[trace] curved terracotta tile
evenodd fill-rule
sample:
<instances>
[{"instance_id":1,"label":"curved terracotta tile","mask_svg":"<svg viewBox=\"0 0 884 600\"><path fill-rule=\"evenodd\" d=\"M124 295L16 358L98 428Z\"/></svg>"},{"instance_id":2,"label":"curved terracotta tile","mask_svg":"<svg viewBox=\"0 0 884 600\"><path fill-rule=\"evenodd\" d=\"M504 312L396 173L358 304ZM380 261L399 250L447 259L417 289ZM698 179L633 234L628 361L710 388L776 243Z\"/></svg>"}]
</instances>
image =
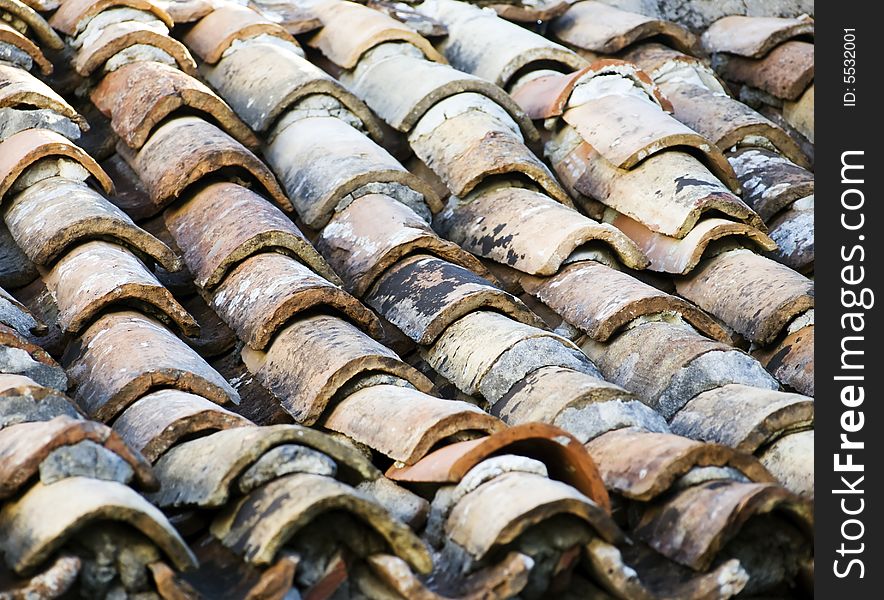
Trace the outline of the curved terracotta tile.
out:
<instances>
[{"instance_id":1,"label":"curved terracotta tile","mask_svg":"<svg viewBox=\"0 0 884 600\"><path fill-rule=\"evenodd\" d=\"M771 239L777 244L777 249L767 254L767 256L807 276L813 273L815 256L814 197L810 196L795 202L789 207L773 218L769 223Z\"/></svg>"},{"instance_id":2,"label":"curved terracotta tile","mask_svg":"<svg viewBox=\"0 0 884 600\"><path fill-rule=\"evenodd\" d=\"M585 142L591 146L614 166L621 169L632 169L648 158L669 149L692 151L702 157L703 164L732 191L739 194L740 187L733 169L720 149L705 138L649 102L630 96L612 94L593 99L565 111L561 117L574 128Z\"/></svg>"},{"instance_id":3,"label":"curved terracotta tile","mask_svg":"<svg viewBox=\"0 0 884 600\"><path fill-rule=\"evenodd\" d=\"M148 0L64 0L49 20L49 24L56 30L70 36L74 36L82 31L90 20L102 12L114 8L128 7L144 12L150 13L165 24L170 30L174 24L168 13L155 3Z\"/></svg>"},{"instance_id":4,"label":"curved terracotta tile","mask_svg":"<svg viewBox=\"0 0 884 600\"><path fill-rule=\"evenodd\" d=\"M718 55L714 64L716 71L728 80L745 84L768 93L775 97L787 100L796 100L805 90L814 78L814 44L806 42L791 40L778 45L762 58L755 59L736 56Z\"/></svg>"},{"instance_id":5,"label":"curved terracotta tile","mask_svg":"<svg viewBox=\"0 0 884 600\"><path fill-rule=\"evenodd\" d=\"M799 495L813 500L815 488L814 464L815 434L813 428L784 435L759 453L759 459L785 488Z\"/></svg>"},{"instance_id":6,"label":"curved terracotta tile","mask_svg":"<svg viewBox=\"0 0 884 600\"><path fill-rule=\"evenodd\" d=\"M418 48L430 61L445 62L444 57L423 37L407 26L383 13L355 3L332 0L317 3L311 6L311 10L321 20L323 27L307 41L308 45L318 49L335 64L346 69L353 68L365 52L382 43L389 42L406 42Z\"/></svg>"},{"instance_id":7,"label":"curved terracotta tile","mask_svg":"<svg viewBox=\"0 0 884 600\"><path fill-rule=\"evenodd\" d=\"M336 393L347 384L356 380L359 375L370 373L385 373L406 380L421 391L428 392L433 384L420 372L400 360L396 354L363 333L353 325L337 317L320 314L299 319L278 332L265 353L243 348L243 359L249 370L282 404L285 409L300 423L311 425L319 419ZM309 361L303 360L303 356L314 357Z\"/></svg>"},{"instance_id":8,"label":"curved terracotta tile","mask_svg":"<svg viewBox=\"0 0 884 600\"><path fill-rule=\"evenodd\" d=\"M0 11L7 13L25 24L41 44L53 50L62 50L64 47L64 42L39 13L29 5L18 0L0 0Z\"/></svg>"},{"instance_id":9,"label":"curved terracotta tile","mask_svg":"<svg viewBox=\"0 0 884 600\"><path fill-rule=\"evenodd\" d=\"M418 11L446 24L449 34L440 45L440 49L452 65L460 70L471 73L505 88L516 73L532 64L554 63L569 71L586 67L587 61L570 50L535 33L506 21L475 6L451 0L434 0L425 2L418 7Z\"/></svg>"},{"instance_id":10,"label":"curved terracotta tile","mask_svg":"<svg viewBox=\"0 0 884 600\"><path fill-rule=\"evenodd\" d=\"M578 83L585 83L598 76L615 75L629 79L665 112L672 112L672 106L649 76L631 63L616 59L598 59L585 67L567 74L553 74L539 76L519 85L511 92L511 96L526 112L531 119L539 120L562 115L566 108L571 95Z\"/></svg>"},{"instance_id":11,"label":"curved terracotta tile","mask_svg":"<svg viewBox=\"0 0 884 600\"><path fill-rule=\"evenodd\" d=\"M137 153L118 145L118 149L140 178L154 206L154 215L178 198L185 189L209 175L225 168L238 168L254 178L274 202L284 210L291 210L292 206L270 171L253 153L215 126L197 117L174 118L157 128ZM176 165L176 169L170 169L169 165Z\"/></svg>"},{"instance_id":12,"label":"curved terracotta tile","mask_svg":"<svg viewBox=\"0 0 884 600\"><path fill-rule=\"evenodd\" d=\"M454 244L439 237L421 217L407 206L391 197L380 194L367 194L354 200L333 215L331 221L325 226L316 242L317 247L341 275L348 290L358 297L362 297L381 274L405 256L418 253L433 255L463 267L487 279L492 278L481 262Z\"/></svg>"},{"instance_id":13,"label":"curved terracotta tile","mask_svg":"<svg viewBox=\"0 0 884 600\"><path fill-rule=\"evenodd\" d=\"M459 433L490 434L501 430L506 426L471 403L437 398L409 388L384 384L366 387L341 399L321 420L322 427L344 434L349 438L406 465L412 464L419 460L440 442Z\"/></svg>"},{"instance_id":14,"label":"curved terracotta tile","mask_svg":"<svg viewBox=\"0 0 884 600\"><path fill-rule=\"evenodd\" d=\"M493 2L489 5L500 17L509 21L520 23L533 24L539 22L548 22L563 14L568 10L570 3L566 0L550 0L547 2L542 2L537 6L533 6L526 4L507 4L503 3L499 4Z\"/></svg>"},{"instance_id":15,"label":"curved terracotta tile","mask_svg":"<svg viewBox=\"0 0 884 600\"><path fill-rule=\"evenodd\" d=\"M812 84L795 102L789 101L784 103L782 111L784 120L799 133L813 144L814 138L814 87Z\"/></svg>"},{"instance_id":16,"label":"curved terracotta tile","mask_svg":"<svg viewBox=\"0 0 884 600\"><path fill-rule=\"evenodd\" d=\"M349 195L370 184L395 184L404 188L401 193L411 195L396 199L420 205L426 204L435 212L442 208L441 201L427 184L409 172L384 149L343 121L330 117L310 117L296 121L278 133L265 151L266 159L278 175L293 202L300 218L309 226L318 229L326 225L342 201ZM384 190L383 193L395 194L395 190ZM366 193L382 190L367 189ZM324 160L316 160L316 156L322 156ZM412 198L418 194L423 198Z\"/></svg>"},{"instance_id":17,"label":"curved terracotta tile","mask_svg":"<svg viewBox=\"0 0 884 600\"><path fill-rule=\"evenodd\" d=\"M53 65L44 55L39 47L17 30L8 25L4 22L0 22L0 42L13 46L29 56L34 63L38 65L43 75L50 75L53 71Z\"/></svg>"},{"instance_id":18,"label":"curved terracotta tile","mask_svg":"<svg viewBox=\"0 0 884 600\"><path fill-rule=\"evenodd\" d=\"M734 15L725 17L714 22L702 35L702 44L707 52L723 52L740 56L758 58L768 53L771 49L785 41L796 37L813 36L814 22L812 18L806 16L800 18L754 17Z\"/></svg>"},{"instance_id":19,"label":"curved terracotta tile","mask_svg":"<svg viewBox=\"0 0 884 600\"><path fill-rule=\"evenodd\" d=\"M152 464L167 451L179 442L220 430L253 425L249 420L197 395L172 389L166 389L153 392L144 396L131 405L114 420L113 429L129 446L136 450Z\"/></svg>"},{"instance_id":20,"label":"curved terracotta tile","mask_svg":"<svg viewBox=\"0 0 884 600\"><path fill-rule=\"evenodd\" d=\"M722 444L742 452L752 453L785 434L813 426L814 416L814 399L801 395L734 384L720 387L703 393L690 400L671 422L672 432L694 439Z\"/></svg>"},{"instance_id":21,"label":"curved terracotta tile","mask_svg":"<svg viewBox=\"0 0 884 600\"><path fill-rule=\"evenodd\" d=\"M697 42L695 36L686 29L675 23L631 12L597 1L580 1L571 5L565 13L551 23L550 30L553 36L570 46L605 54L616 54L633 43L647 38L658 37L665 39L668 44L686 52L690 52Z\"/></svg>"},{"instance_id":22,"label":"curved terracotta tile","mask_svg":"<svg viewBox=\"0 0 884 600\"><path fill-rule=\"evenodd\" d=\"M814 282L783 265L747 250L738 250L719 255L704 262L687 277L676 281L676 286L679 294L716 316L729 326L751 341L760 344L767 344L773 341L793 319L814 306Z\"/></svg>"},{"instance_id":23,"label":"curved terracotta tile","mask_svg":"<svg viewBox=\"0 0 884 600\"><path fill-rule=\"evenodd\" d=\"M402 467L394 465L387 470L386 477L398 481L415 482L458 483L474 467L487 458L501 454L514 454L533 458L545 464L550 477L568 484L606 511L610 511L610 500L595 464L586 449L571 435L556 427L541 423L527 423L505 429L489 436L473 440L452 443L432 452L413 465Z\"/></svg>"},{"instance_id":24,"label":"curved terracotta tile","mask_svg":"<svg viewBox=\"0 0 884 600\"><path fill-rule=\"evenodd\" d=\"M108 176L93 158L66 138L53 131L44 129L30 129L15 134L0 142L0 200L4 197L18 178L26 169L39 160L48 157L66 157L80 164L96 179L106 194L110 195L114 194L114 185Z\"/></svg>"},{"instance_id":25,"label":"curved terracotta tile","mask_svg":"<svg viewBox=\"0 0 884 600\"><path fill-rule=\"evenodd\" d=\"M587 143L582 143L566 155L552 157L553 165L567 187L596 200L638 221L651 230L681 239L692 229L704 212L715 211L763 230L764 225L761 219L720 181L698 160L689 154L672 150L653 155L630 170L618 169Z\"/></svg>"},{"instance_id":26,"label":"curved terracotta tile","mask_svg":"<svg viewBox=\"0 0 884 600\"><path fill-rule=\"evenodd\" d=\"M16 107L20 105L48 109L66 117L78 125L81 131L88 131L89 127L85 119L77 113L71 105L47 85L26 71L10 65L0 65L0 107Z\"/></svg>"},{"instance_id":27,"label":"curved terracotta tile","mask_svg":"<svg viewBox=\"0 0 884 600\"><path fill-rule=\"evenodd\" d=\"M498 311L520 322L536 327L543 327L543 322L518 299L464 268L432 256L417 254L401 260L381 275L364 298L365 302L417 343L423 345L432 344L447 327L460 318L477 310L489 310Z\"/></svg>"},{"instance_id":28,"label":"curved terracotta tile","mask_svg":"<svg viewBox=\"0 0 884 600\"><path fill-rule=\"evenodd\" d=\"M426 350L424 358L438 372L465 393L474 394L478 392L484 378L489 375L496 361L517 343L534 338L550 338L560 346L562 352L577 349L571 342L551 332L519 322L499 313L484 310L469 313L453 323L437 339L434 345Z\"/></svg>"},{"instance_id":29,"label":"curved terracotta tile","mask_svg":"<svg viewBox=\"0 0 884 600\"><path fill-rule=\"evenodd\" d=\"M212 65L217 63L228 48L235 42L262 35L267 35L279 38L297 46L297 42L285 29L250 8L235 4L227 4L219 7L199 20L182 38L187 47L205 62Z\"/></svg>"},{"instance_id":30,"label":"curved terracotta tile","mask_svg":"<svg viewBox=\"0 0 884 600\"><path fill-rule=\"evenodd\" d=\"M782 156L762 148L745 148L730 154L729 159L744 189L743 200L767 222L796 200L812 195L814 191L814 175L809 171L791 162Z\"/></svg>"},{"instance_id":31,"label":"curved terracotta tile","mask_svg":"<svg viewBox=\"0 0 884 600\"><path fill-rule=\"evenodd\" d=\"M251 128L259 133L268 131L284 112L301 100L311 95L320 94L331 96L358 118L374 140L384 139L376 118L362 101L329 75L296 53L267 43L254 42L240 47L218 61L216 65L202 67L205 79L234 109Z\"/></svg>"},{"instance_id":32,"label":"curved terracotta tile","mask_svg":"<svg viewBox=\"0 0 884 600\"><path fill-rule=\"evenodd\" d=\"M139 227L122 211L97 192L79 182L58 178L49 178L30 186L9 201L4 218L12 235L33 262L39 265L51 265L74 244L93 239L107 240L131 250L146 261L154 261L170 272L181 268L181 261L165 244Z\"/></svg>"},{"instance_id":33,"label":"curved terracotta tile","mask_svg":"<svg viewBox=\"0 0 884 600\"><path fill-rule=\"evenodd\" d=\"M647 267L648 260L634 242L611 225L597 222L536 191L515 187L498 187L477 193L470 199L448 208L436 217L435 225L447 238L472 253L505 264L523 272L535 275L554 275L573 252L585 245L600 245L613 251L626 266L637 269Z\"/></svg>"},{"instance_id":34,"label":"curved terracotta tile","mask_svg":"<svg viewBox=\"0 0 884 600\"><path fill-rule=\"evenodd\" d=\"M589 374L566 367L548 366L533 371L512 387L508 393L493 405L491 412L511 426L532 422L539 422L557 426L567 431L583 443L612 430L630 428L646 431L664 432L668 429L664 419L650 408L635 399L631 393L616 385Z\"/></svg>"},{"instance_id":35,"label":"curved terracotta tile","mask_svg":"<svg viewBox=\"0 0 884 600\"><path fill-rule=\"evenodd\" d=\"M117 434L101 423L65 416L58 416L50 420L15 424L0 430L0 498L7 499L15 494L39 473L41 463L54 451L65 446L72 446L84 441L90 441L117 455L129 465L139 487L149 491L158 490L159 483L151 470L150 466L138 452L133 452Z\"/></svg>"},{"instance_id":36,"label":"curved terracotta tile","mask_svg":"<svg viewBox=\"0 0 884 600\"><path fill-rule=\"evenodd\" d=\"M804 536L793 543L810 551L809 539L813 525L812 507L810 503L777 485L765 483L709 482L686 489L644 513L634 532L637 537L668 558L696 570L707 570L725 546L753 516L775 513L782 515L793 529L792 521L799 526ZM775 522L768 526L767 535L775 535ZM691 535L684 534L691 530Z\"/></svg>"},{"instance_id":37,"label":"curved terracotta tile","mask_svg":"<svg viewBox=\"0 0 884 600\"><path fill-rule=\"evenodd\" d=\"M187 200L165 211L164 220L169 233L182 253L197 286L210 290L218 286L236 265L249 257L262 252L277 252L292 256L326 279L336 284L340 281L332 270L293 222L275 206L254 192L235 183L220 182L210 184L196 192Z\"/></svg>"},{"instance_id":38,"label":"curved terracotta tile","mask_svg":"<svg viewBox=\"0 0 884 600\"><path fill-rule=\"evenodd\" d=\"M44 277L47 286L58 304L58 325L67 333L77 334L87 327L102 312L123 306L132 306L152 315L164 322L177 328L185 335L198 335L199 327L195 320L159 282L147 267L127 250L114 244L102 241L91 241L79 245L59 259Z\"/></svg>"},{"instance_id":39,"label":"curved terracotta tile","mask_svg":"<svg viewBox=\"0 0 884 600\"><path fill-rule=\"evenodd\" d=\"M348 293L319 276L291 257L272 252L254 255L241 262L210 295L211 305L218 314L238 335L240 339L256 350L264 350L277 332L301 313L318 310L341 315L373 337L378 338L382 335L382 325L376 316Z\"/></svg>"},{"instance_id":40,"label":"curved terracotta tile","mask_svg":"<svg viewBox=\"0 0 884 600\"><path fill-rule=\"evenodd\" d=\"M667 95L675 110L674 116L681 121L717 145L723 152L741 144L743 140L758 137L768 141L781 153L794 162L806 167L810 164L797 142L780 127L744 104L728 96L688 83L662 83L661 88ZM741 184L745 184L746 180L736 173ZM744 199L748 191L743 189Z\"/></svg>"},{"instance_id":41,"label":"curved terracotta tile","mask_svg":"<svg viewBox=\"0 0 884 600\"><path fill-rule=\"evenodd\" d=\"M513 541L529 528L557 515L570 515L584 522L606 541L615 541L619 536L619 530L604 510L571 486L531 473L509 472L481 485L469 493L454 506L445 524L446 536L480 560L485 557L493 550Z\"/></svg>"},{"instance_id":42,"label":"curved terracotta tile","mask_svg":"<svg viewBox=\"0 0 884 600\"><path fill-rule=\"evenodd\" d=\"M108 25L97 38L92 39L77 52L73 61L73 65L78 74L87 77L103 67L108 60L118 53L137 44L151 46L163 51L174 59L178 67L186 73L193 76L197 75L196 64L187 50L181 43L169 36L168 30L165 26L157 27L139 21L125 21Z\"/></svg>"},{"instance_id":43,"label":"curved terracotta tile","mask_svg":"<svg viewBox=\"0 0 884 600\"><path fill-rule=\"evenodd\" d=\"M70 477L49 485L36 484L19 498L4 505L0 513L0 546L13 569L20 573L30 571L47 559L62 546L79 530L92 523L110 520L119 521L134 527L160 548L176 567L183 570L196 567L196 560L189 548L163 514L135 491L119 483L79 477Z\"/></svg>"},{"instance_id":44,"label":"curved terracotta tile","mask_svg":"<svg viewBox=\"0 0 884 600\"><path fill-rule=\"evenodd\" d=\"M388 550L403 558L418 572L426 574L432 570L432 561L427 547L407 526L394 518L382 507L350 487L329 477L305 473L299 473L276 479L247 496L215 521L212 532L232 551L243 556L246 561L259 565L272 563L277 553L296 531L320 515L329 511L340 511L351 514L368 527L372 533L385 541Z\"/></svg>"},{"instance_id":45,"label":"curved terracotta tile","mask_svg":"<svg viewBox=\"0 0 884 600\"><path fill-rule=\"evenodd\" d=\"M557 274L547 278L527 277L520 279L524 289L561 315L568 322L584 331L593 339L600 342L606 341L637 318L663 313L674 313L679 315L705 335L725 343L730 342L730 335L715 321L700 309L676 296L668 294L620 271L616 270L594 261L582 261L564 267Z\"/></svg>"},{"instance_id":46,"label":"curved terracotta tile","mask_svg":"<svg viewBox=\"0 0 884 600\"><path fill-rule=\"evenodd\" d=\"M663 320L640 322L603 345L587 339L580 346L598 366L606 379L627 389L668 419L674 415L692 398L698 394L727 384L738 383L768 389L778 389L778 384L752 356L732 347L702 336L692 328L682 323L675 324Z\"/></svg>"},{"instance_id":47,"label":"curved terracotta tile","mask_svg":"<svg viewBox=\"0 0 884 600\"><path fill-rule=\"evenodd\" d=\"M814 325L808 325L788 335L780 342L769 348L757 350L754 355L776 378L786 386L808 396L814 396Z\"/></svg>"},{"instance_id":48,"label":"curved terracotta tile","mask_svg":"<svg viewBox=\"0 0 884 600\"><path fill-rule=\"evenodd\" d=\"M222 430L200 438L181 442L162 455L153 466L161 485L160 490L151 495L151 500L162 508L185 507L219 508L227 504L235 488L236 479L264 455L276 447L287 444L297 444L316 450L335 460L341 477L355 485L363 481L376 479L382 475L364 455L353 447L315 429L288 424L284 425L238 427ZM207 464L212 464L213 469L202 468Z\"/></svg>"},{"instance_id":49,"label":"curved terracotta tile","mask_svg":"<svg viewBox=\"0 0 884 600\"><path fill-rule=\"evenodd\" d=\"M111 119L111 126L129 147L137 150L143 146L156 126L178 110L198 111L217 123L230 135L249 148L256 149L260 144L257 138L237 116L228 105L206 86L194 78L168 65L149 61L142 61L128 64L106 75L90 96L96 107Z\"/></svg>"},{"instance_id":50,"label":"curved terracotta tile","mask_svg":"<svg viewBox=\"0 0 884 600\"><path fill-rule=\"evenodd\" d=\"M409 142L415 154L443 180L453 195L462 197L468 194L487 178L500 175L528 178L552 197L568 206L572 206L572 201L545 164L526 146L520 134L513 131L509 124L492 115L475 110L469 110L444 119L427 132L419 126L409 135ZM458 102L460 98L456 96L436 104L433 110L444 115L446 102ZM431 111L423 117L430 120Z\"/></svg>"},{"instance_id":51,"label":"curved terracotta tile","mask_svg":"<svg viewBox=\"0 0 884 600\"><path fill-rule=\"evenodd\" d=\"M142 396L160 387L195 393L221 405L239 403L239 396L229 383L183 342L155 320L136 312L125 311L111 313L100 318L88 328L65 358L66 367L73 382L73 396L78 405L92 418L102 421L109 421Z\"/></svg>"},{"instance_id":52,"label":"curved terracotta tile","mask_svg":"<svg viewBox=\"0 0 884 600\"><path fill-rule=\"evenodd\" d=\"M735 469L754 482L774 482L772 475L752 456L722 445L696 441L675 434L634 431L624 429L606 433L587 443L587 448L596 463L608 489L629 499L647 502L667 492L677 480L694 468L711 466L722 467L726 466Z\"/></svg>"},{"instance_id":53,"label":"curved terracotta tile","mask_svg":"<svg viewBox=\"0 0 884 600\"><path fill-rule=\"evenodd\" d=\"M643 251L650 261L649 270L680 275L687 275L693 272L712 243L724 239L728 239L739 244L748 245L763 251L771 251L776 249L776 243L766 234L750 225L719 218L706 218L699 220L689 232L681 239L676 238L652 231L641 223L624 215L618 215L612 221L613 225L629 237Z\"/></svg>"},{"instance_id":54,"label":"curved terracotta tile","mask_svg":"<svg viewBox=\"0 0 884 600\"><path fill-rule=\"evenodd\" d=\"M478 77L458 71L449 65L432 62L415 56L403 55L387 57L359 68L343 79L370 108L396 130L405 133L410 132L426 112L439 101L464 92L474 92L488 97L505 110L517 122L524 137L531 142L539 141L539 134L529 118L510 96L500 88ZM399 93L391 94L390 89L396 89Z\"/></svg>"}]
</instances>

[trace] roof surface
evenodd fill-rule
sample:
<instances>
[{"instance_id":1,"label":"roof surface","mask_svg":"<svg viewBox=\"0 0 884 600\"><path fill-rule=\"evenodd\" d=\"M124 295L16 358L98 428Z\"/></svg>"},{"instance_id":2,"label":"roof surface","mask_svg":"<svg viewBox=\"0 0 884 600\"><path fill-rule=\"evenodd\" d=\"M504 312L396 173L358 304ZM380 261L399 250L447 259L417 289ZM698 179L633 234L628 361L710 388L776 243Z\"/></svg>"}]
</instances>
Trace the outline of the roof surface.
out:
<instances>
[{"instance_id":1,"label":"roof surface","mask_svg":"<svg viewBox=\"0 0 884 600\"><path fill-rule=\"evenodd\" d=\"M813 578L813 19L728 15L701 31L592 0L536 3L430 0L414 5L336 0L26 0L0 1L0 598L552 598L690 599L806 596Z\"/></svg>"}]
</instances>

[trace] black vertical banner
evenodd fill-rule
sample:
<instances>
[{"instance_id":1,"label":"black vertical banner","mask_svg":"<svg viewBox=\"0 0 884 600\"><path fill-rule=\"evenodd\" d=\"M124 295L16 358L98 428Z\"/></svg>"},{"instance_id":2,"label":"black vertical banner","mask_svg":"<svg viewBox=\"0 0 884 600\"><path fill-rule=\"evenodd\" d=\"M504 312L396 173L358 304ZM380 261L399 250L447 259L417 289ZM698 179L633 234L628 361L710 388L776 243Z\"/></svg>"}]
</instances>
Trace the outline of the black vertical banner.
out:
<instances>
[{"instance_id":1,"label":"black vertical banner","mask_svg":"<svg viewBox=\"0 0 884 600\"><path fill-rule=\"evenodd\" d=\"M816 598L872 599L884 597L884 534L880 526L884 500L880 497L884 475L884 413L879 395L884 374L884 361L878 304L884 301L881 288L883 216L878 182L884 175L878 135L883 101L874 82L884 58L872 9L881 6L874 2L818 2L815 11L815 223L816 335L815 510L816 514L815 565Z\"/></svg>"}]
</instances>

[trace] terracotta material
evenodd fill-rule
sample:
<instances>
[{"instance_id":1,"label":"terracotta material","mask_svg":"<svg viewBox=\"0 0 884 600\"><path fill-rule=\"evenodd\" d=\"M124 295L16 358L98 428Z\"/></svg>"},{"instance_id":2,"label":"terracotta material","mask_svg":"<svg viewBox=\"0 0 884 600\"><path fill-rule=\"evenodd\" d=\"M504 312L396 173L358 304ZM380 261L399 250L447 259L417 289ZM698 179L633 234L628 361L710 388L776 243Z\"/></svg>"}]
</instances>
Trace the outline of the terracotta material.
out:
<instances>
[{"instance_id":1,"label":"terracotta material","mask_svg":"<svg viewBox=\"0 0 884 600\"><path fill-rule=\"evenodd\" d=\"M73 396L82 409L91 417L103 421L108 421L142 396L160 386L198 394L219 404L238 403L239 397L235 390L199 356L159 323L141 314L129 311L112 313L98 319L79 339L79 343L66 359L66 368L74 384ZM120 352L125 348L132 348L133 352Z\"/></svg>"},{"instance_id":2,"label":"terracotta material","mask_svg":"<svg viewBox=\"0 0 884 600\"><path fill-rule=\"evenodd\" d=\"M218 286L238 263L261 252L277 252L293 257L324 278L334 283L340 282L338 278L293 222L277 208L256 193L236 183L220 182L207 185L195 193L186 201L168 209L164 214L164 221L172 238L180 249L197 286L211 290Z\"/></svg>"},{"instance_id":3,"label":"terracotta material","mask_svg":"<svg viewBox=\"0 0 884 600\"><path fill-rule=\"evenodd\" d=\"M265 18L254 10L237 4L226 4L217 8L201 19L182 37L187 47L208 64L216 64L225 52L233 43L261 35L274 36L297 46L297 42L283 27Z\"/></svg>"},{"instance_id":4,"label":"terracotta material","mask_svg":"<svg viewBox=\"0 0 884 600\"><path fill-rule=\"evenodd\" d=\"M40 159L51 157L66 157L80 164L95 178L106 194L114 194L113 182L98 164L87 153L64 137L54 131L43 129L30 129L15 134L0 142L0 200L6 194L20 175L30 166Z\"/></svg>"},{"instance_id":5,"label":"terracotta material","mask_svg":"<svg viewBox=\"0 0 884 600\"><path fill-rule=\"evenodd\" d=\"M179 117L165 123L154 131L150 138L137 153L118 145L118 149L140 178L154 206L152 216L179 197L186 188L206 176L225 168L237 168L254 178L274 202L284 210L291 210L292 206L270 171L258 158L242 145L215 126L197 117ZM170 169L169 164L176 165L176 169Z\"/></svg>"},{"instance_id":6,"label":"terracotta material","mask_svg":"<svg viewBox=\"0 0 884 600\"><path fill-rule=\"evenodd\" d=\"M106 75L90 96L96 107L106 116L110 118L113 129L129 147L136 150L142 147L158 124L178 110L198 111L219 124L226 132L246 146L253 149L258 147L259 141L225 102L198 80L170 66L158 62L143 61L128 64Z\"/></svg>"},{"instance_id":7,"label":"terracotta material","mask_svg":"<svg viewBox=\"0 0 884 600\"><path fill-rule=\"evenodd\" d=\"M272 252L256 254L240 263L210 295L211 305L222 319L237 332L239 337L255 350L264 350L278 331L301 313L309 311L331 312L343 315L373 337L380 337L382 330L380 322L374 314L346 292L317 275L293 258Z\"/></svg>"}]
</instances>

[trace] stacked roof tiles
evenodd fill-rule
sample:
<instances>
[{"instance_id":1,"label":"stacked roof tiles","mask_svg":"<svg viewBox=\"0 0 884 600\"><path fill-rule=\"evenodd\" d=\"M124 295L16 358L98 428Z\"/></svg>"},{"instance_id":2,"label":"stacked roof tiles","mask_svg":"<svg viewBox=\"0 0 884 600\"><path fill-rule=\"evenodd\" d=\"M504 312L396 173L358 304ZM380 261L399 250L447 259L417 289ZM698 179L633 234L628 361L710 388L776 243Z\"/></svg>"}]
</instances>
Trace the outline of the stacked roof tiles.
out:
<instances>
[{"instance_id":1,"label":"stacked roof tiles","mask_svg":"<svg viewBox=\"0 0 884 600\"><path fill-rule=\"evenodd\" d=\"M812 178L807 138L764 75L778 59L764 56L808 33L808 21L716 23L703 38L715 71L683 28L590 2L478 7L453 0L428 0L421 5L356 4L340 0L261 2L114 0L0 1L0 197L3 213L0 313L0 457L0 597L323 598L727 598L737 595L800 596L812 580L813 388ZM763 103L764 116L727 94L734 83ZM756 36L755 54L728 41Z\"/></svg>"}]
</instances>

